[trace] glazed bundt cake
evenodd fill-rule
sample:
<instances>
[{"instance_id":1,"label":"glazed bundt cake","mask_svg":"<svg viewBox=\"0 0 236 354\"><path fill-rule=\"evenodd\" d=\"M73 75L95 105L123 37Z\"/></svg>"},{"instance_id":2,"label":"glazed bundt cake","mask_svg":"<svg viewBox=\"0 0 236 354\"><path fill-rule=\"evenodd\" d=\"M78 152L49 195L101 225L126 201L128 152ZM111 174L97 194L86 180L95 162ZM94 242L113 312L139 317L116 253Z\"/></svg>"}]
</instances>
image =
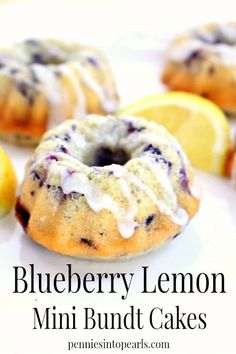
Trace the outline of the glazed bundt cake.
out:
<instances>
[{"instance_id":1,"label":"glazed bundt cake","mask_svg":"<svg viewBox=\"0 0 236 354\"><path fill-rule=\"evenodd\" d=\"M236 21L230 23L220 24L214 23L195 28L187 32L173 41L166 54L166 63L162 77L163 82L168 86L170 90L181 90L195 93L203 96L213 101L225 111L232 114L236 114Z\"/></svg>"},{"instance_id":2,"label":"glazed bundt cake","mask_svg":"<svg viewBox=\"0 0 236 354\"><path fill-rule=\"evenodd\" d=\"M89 113L105 114L114 112L117 108L118 100L113 75L107 62L101 53L94 49L76 44L46 39L42 40L30 39L14 45L10 48L0 49L0 136L17 144L30 145L37 143L44 132L69 118L78 118Z\"/></svg>"},{"instance_id":3,"label":"glazed bundt cake","mask_svg":"<svg viewBox=\"0 0 236 354\"><path fill-rule=\"evenodd\" d=\"M27 166L21 193L16 206L16 215L28 235L35 241L51 250L64 254L88 258L105 259L125 257L145 252L160 245L180 232L197 211L199 206L199 200L196 195L194 172L179 144L164 128L153 122L149 122L142 118L88 115L85 120L77 121L69 120L45 134Z\"/></svg>"}]
</instances>

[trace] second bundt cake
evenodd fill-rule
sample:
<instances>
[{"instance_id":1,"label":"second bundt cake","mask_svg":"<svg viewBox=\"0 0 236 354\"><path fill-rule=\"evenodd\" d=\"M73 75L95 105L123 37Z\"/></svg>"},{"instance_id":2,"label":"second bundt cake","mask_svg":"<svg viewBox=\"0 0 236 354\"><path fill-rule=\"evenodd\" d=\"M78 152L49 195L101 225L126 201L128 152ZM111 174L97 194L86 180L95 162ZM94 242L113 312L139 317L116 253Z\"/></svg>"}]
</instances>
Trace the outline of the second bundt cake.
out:
<instances>
[{"instance_id":1,"label":"second bundt cake","mask_svg":"<svg viewBox=\"0 0 236 354\"><path fill-rule=\"evenodd\" d=\"M166 56L166 61L162 77L163 82L168 86L170 90L176 90L192 92L200 95L211 100L228 113L235 115L236 111L236 22L228 23L212 23L196 28L190 30L176 38L169 47Z\"/></svg>"},{"instance_id":2,"label":"second bundt cake","mask_svg":"<svg viewBox=\"0 0 236 354\"><path fill-rule=\"evenodd\" d=\"M26 145L32 145L36 143L45 131L55 126L69 118L79 118L89 113L105 114L114 112L117 108L118 102L118 97L112 73L107 61L99 51L88 47L55 40L43 39L44 40L30 39L14 45L10 48L0 49L0 136L15 143Z\"/></svg>"}]
</instances>

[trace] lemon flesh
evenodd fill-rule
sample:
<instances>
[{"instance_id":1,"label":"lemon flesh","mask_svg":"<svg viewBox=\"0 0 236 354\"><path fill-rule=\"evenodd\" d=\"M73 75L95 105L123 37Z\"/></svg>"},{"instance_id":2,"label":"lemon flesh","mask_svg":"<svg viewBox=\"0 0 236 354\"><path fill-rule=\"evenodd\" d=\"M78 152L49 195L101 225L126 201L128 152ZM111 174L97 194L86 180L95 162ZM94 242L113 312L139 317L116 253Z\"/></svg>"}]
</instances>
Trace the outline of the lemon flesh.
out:
<instances>
[{"instance_id":1,"label":"lemon flesh","mask_svg":"<svg viewBox=\"0 0 236 354\"><path fill-rule=\"evenodd\" d=\"M14 205L16 196L17 181L14 169L8 157L1 147L0 148L0 217L1 217L10 211Z\"/></svg>"},{"instance_id":2,"label":"lemon flesh","mask_svg":"<svg viewBox=\"0 0 236 354\"><path fill-rule=\"evenodd\" d=\"M145 97L135 102L117 113L124 116L126 115L139 116L155 122L162 125L171 133L175 136L182 146L194 167L204 171L221 175L224 173L227 155L230 147L230 131L227 119L221 110L215 104L208 100L196 95L182 92L166 92L168 93L159 94L152 96Z\"/></svg>"}]
</instances>

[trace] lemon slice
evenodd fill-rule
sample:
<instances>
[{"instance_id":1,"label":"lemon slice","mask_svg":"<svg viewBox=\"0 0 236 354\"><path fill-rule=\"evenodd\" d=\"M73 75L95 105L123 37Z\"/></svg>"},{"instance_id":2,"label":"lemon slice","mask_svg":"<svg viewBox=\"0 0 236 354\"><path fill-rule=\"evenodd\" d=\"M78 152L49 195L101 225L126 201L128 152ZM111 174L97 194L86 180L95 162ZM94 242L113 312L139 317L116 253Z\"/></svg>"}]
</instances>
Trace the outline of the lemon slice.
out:
<instances>
[{"instance_id":1,"label":"lemon slice","mask_svg":"<svg viewBox=\"0 0 236 354\"><path fill-rule=\"evenodd\" d=\"M204 171L222 175L224 172L227 155L230 147L230 133L228 121L223 113L215 104L208 100L196 95L182 92L166 92L168 93L158 94L153 96L145 97L135 102L119 112L118 115L129 116L139 116L163 125L171 133L175 136L182 146L194 166Z\"/></svg>"},{"instance_id":2,"label":"lemon slice","mask_svg":"<svg viewBox=\"0 0 236 354\"><path fill-rule=\"evenodd\" d=\"M0 148L0 218L11 210L15 203L16 190L17 186L17 181L14 169L8 157L1 147Z\"/></svg>"}]
</instances>

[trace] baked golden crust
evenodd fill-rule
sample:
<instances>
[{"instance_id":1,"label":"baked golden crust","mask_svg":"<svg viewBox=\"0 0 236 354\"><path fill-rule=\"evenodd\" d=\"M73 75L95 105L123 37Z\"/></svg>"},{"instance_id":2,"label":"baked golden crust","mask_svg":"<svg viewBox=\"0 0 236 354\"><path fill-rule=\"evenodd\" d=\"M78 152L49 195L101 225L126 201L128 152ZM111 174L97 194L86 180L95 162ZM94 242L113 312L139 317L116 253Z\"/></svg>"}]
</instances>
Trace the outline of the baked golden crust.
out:
<instances>
[{"instance_id":1,"label":"baked golden crust","mask_svg":"<svg viewBox=\"0 0 236 354\"><path fill-rule=\"evenodd\" d=\"M71 133L72 121L67 123L48 133L42 141L32 159L28 164L22 189L16 208L16 213L27 234L35 241L51 250L68 255L98 259L113 259L137 254L153 248L178 234L187 223L196 213L199 207L199 199L193 195L194 175L191 166L184 162L181 149L174 139L163 128L139 118L106 118L98 117L87 117L86 122L75 125L77 130L83 133L90 145L92 137L91 133L97 129L102 130L110 123L110 128L106 132L113 131L114 137L97 135L102 140L95 142L100 149L102 141L114 149L114 141L123 141L119 146L126 149L134 143L141 144L131 148L131 159L123 166L118 166L113 164L102 167L74 163L72 157L78 154L77 150L68 154L68 145L61 148L61 141L55 142L54 137ZM157 148L150 144L150 140L157 143L161 137L163 141ZM126 217L135 206L135 213L128 222ZM100 208L99 204L104 197L105 203ZM59 146L65 155L57 153ZM82 183L82 190L77 188ZM96 189L91 192L91 186Z\"/></svg>"},{"instance_id":2,"label":"baked golden crust","mask_svg":"<svg viewBox=\"0 0 236 354\"><path fill-rule=\"evenodd\" d=\"M66 119L79 118L87 113L107 114L116 110L118 103L118 97L112 73L107 61L99 51L88 47L49 39L41 40L30 39L9 48L0 50L0 131L1 137L9 141L23 145L33 145L38 142L44 132L62 122Z\"/></svg>"},{"instance_id":3,"label":"baked golden crust","mask_svg":"<svg viewBox=\"0 0 236 354\"><path fill-rule=\"evenodd\" d=\"M162 81L168 86L170 90L181 90L195 93L210 99L226 111L231 112L235 111L236 101L236 23L228 23L226 24L209 24L192 30L174 40L167 52L166 57L166 64L162 76Z\"/></svg>"}]
</instances>

